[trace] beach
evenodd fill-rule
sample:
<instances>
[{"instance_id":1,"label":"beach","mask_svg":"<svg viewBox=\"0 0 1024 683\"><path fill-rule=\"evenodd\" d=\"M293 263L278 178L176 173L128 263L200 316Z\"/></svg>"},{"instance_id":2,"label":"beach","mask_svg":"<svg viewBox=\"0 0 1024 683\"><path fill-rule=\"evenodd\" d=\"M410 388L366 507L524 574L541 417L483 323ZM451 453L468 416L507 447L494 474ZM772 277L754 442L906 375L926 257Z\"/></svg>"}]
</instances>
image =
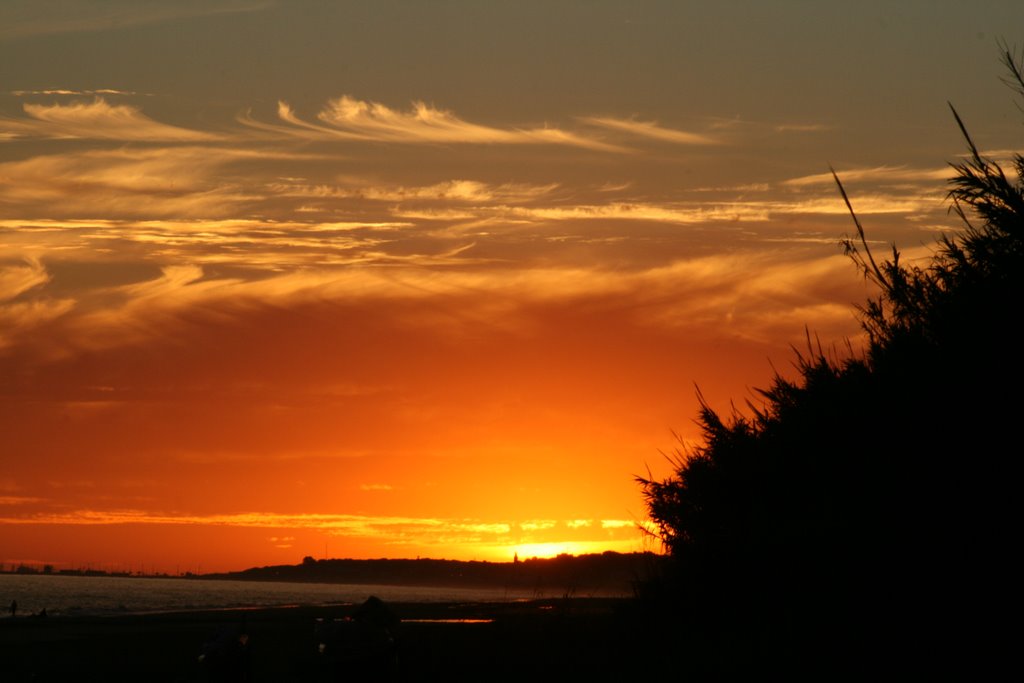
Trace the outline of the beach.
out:
<instances>
[{"instance_id":1,"label":"beach","mask_svg":"<svg viewBox=\"0 0 1024 683\"><path fill-rule=\"evenodd\" d=\"M334 667L319 653L315 627L317 620L350 617L358 605L331 606L216 610L115 616L21 617L0 619L0 659L4 681L165 681L179 683L211 680L199 659L205 641L220 630L241 629L247 633L250 681L320 681L344 679L344 665ZM379 680L503 680L596 675L616 677L631 675L646 658L645 633L629 615L631 602L623 598L569 598L495 603L396 603L387 605L402 621L397 628L397 656L393 666L377 670Z\"/></svg>"}]
</instances>

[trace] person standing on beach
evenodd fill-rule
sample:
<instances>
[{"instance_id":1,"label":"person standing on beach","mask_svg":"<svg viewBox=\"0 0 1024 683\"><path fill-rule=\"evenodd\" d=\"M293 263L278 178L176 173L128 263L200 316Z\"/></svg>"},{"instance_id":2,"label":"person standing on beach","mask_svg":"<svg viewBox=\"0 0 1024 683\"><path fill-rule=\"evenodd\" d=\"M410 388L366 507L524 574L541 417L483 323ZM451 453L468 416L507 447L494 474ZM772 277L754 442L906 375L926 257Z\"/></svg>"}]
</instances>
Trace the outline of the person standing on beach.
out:
<instances>
[{"instance_id":1,"label":"person standing on beach","mask_svg":"<svg viewBox=\"0 0 1024 683\"><path fill-rule=\"evenodd\" d=\"M17 606L17 601L13 599L10 605L10 610L11 616L12 618L16 616Z\"/></svg>"}]
</instances>

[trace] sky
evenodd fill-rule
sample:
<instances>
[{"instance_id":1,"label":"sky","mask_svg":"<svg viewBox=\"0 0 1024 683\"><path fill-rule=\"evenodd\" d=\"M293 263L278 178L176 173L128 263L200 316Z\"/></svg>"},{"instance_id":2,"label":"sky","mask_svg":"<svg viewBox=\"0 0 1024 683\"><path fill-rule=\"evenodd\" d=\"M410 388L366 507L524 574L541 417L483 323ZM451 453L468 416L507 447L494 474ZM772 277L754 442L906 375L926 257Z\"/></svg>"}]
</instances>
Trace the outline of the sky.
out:
<instances>
[{"instance_id":1,"label":"sky","mask_svg":"<svg viewBox=\"0 0 1024 683\"><path fill-rule=\"evenodd\" d=\"M675 448L699 443L698 394L725 415L744 406L813 339L838 357L861 349L855 305L872 293L838 243L854 229L828 168L835 167L878 254L895 242L907 259L926 259L935 240L959 225L945 201L950 165L966 147L948 106L955 106L980 148L997 159L1019 149L1022 117L1001 77L998 45L1021 39L1006 30L1024 25L1020 2L829 2L545 1L4 0L0 5L0 563L132 571L218 571L328 557L423 557L499 561L554 554L661 549L642 529L647 515L636 476L666 477Z\"/></svg>"}]
</instances>

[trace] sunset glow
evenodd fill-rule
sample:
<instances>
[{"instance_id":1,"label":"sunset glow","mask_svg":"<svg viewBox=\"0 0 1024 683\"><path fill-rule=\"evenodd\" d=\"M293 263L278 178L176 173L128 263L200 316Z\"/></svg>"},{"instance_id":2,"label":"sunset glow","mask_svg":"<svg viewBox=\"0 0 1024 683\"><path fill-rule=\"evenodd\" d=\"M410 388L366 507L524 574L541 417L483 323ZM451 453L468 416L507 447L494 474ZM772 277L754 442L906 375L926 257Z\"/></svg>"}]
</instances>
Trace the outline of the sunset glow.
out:
<instances>
[{"instance_id":1,"label":"sunset glow","mask_svg":"<svg viewBox=\"0 0 1024 683\"><path fill-rule=\"evenodd\" d=\"M663 453L698 439L696 386L716 409L742 408L811 336L841 355L860 348L854 307L869 291L837 243L852 227L827 168L836 167L875 245L899 242L906 259L921 257L956 220L947 215L945 163L962 149L944 102L986 129L978 144L998 158L1019 135L1019 122L995 73L999 31L1024 25L1022 4L901 3L899 10L785 2L714 7L677 2L280 2L256 0L61 2L58 14L26 0L0 4L0 563L173 572L227 570L325 557L510 560L592 552L654 550L635 476L670 472Z\"/></svg>"}]
</instances>

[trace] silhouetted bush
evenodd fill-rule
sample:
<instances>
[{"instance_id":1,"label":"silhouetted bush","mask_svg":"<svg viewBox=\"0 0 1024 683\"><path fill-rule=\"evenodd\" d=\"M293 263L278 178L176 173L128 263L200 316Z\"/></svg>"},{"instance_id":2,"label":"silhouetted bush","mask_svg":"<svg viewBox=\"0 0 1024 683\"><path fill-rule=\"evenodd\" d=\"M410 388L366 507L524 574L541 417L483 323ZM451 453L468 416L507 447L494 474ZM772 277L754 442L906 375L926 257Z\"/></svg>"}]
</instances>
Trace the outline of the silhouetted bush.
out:
<instances>
[{"instance_id":1,"label":"silhouetted bush","mask_svg":"<svg viewBox=\"0 0 1024 683\"><path fill-rule=\"evenodd\" d=\"M1011 176L979 151L954 110L969 151L954 167L948 197L964 228L939 242L927 266L906 265L895 247L885 260L875 260L851 206L858 236L843 241L846 252L879 292L858 310L868 340L865 353L840 359L811 343L797 358L797 380L775 376L759 404L723 419L700 398L703 445L674 454L675 475L663 481L639 478L650 515L671 559L668 571L648 586L647 597L671 617L680 646L679 668L691 674L721 676L775 673L803 676L873 678L889 674L980 673L1016 651L998 615L1016 617L1019 499L1017 470L1023 354L1018 330L1024 303L1024 157L1013 155ZM1024 79L1011 51L1003 50L1011 86L1024 96Z\"/></svg>"}]
</instances>

